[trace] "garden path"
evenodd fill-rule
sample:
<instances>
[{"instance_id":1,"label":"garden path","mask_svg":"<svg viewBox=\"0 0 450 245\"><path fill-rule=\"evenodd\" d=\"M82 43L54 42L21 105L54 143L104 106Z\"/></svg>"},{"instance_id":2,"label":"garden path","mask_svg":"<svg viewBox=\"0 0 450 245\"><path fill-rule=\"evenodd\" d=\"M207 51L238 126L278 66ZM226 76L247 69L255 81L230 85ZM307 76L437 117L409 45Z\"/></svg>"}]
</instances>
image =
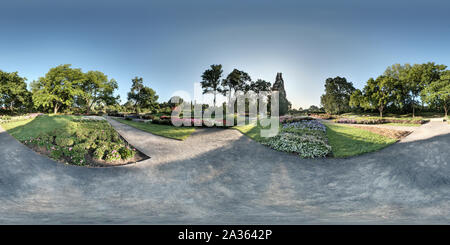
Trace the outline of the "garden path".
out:
<instances>
[{"instance_id":1,"label":"garden path","mask_svg":"<svg viewBox=\"0 0 450 245\"><path fill-rule=\"evenodd\" d=\"M450 125L432 123L422 126L402 141L380 151L350 158L336 159L302 159L294 155L275 151L257 143L235 130L199 129L185 141L172 140L153 135L113 121L109 122L131 143L152 158L139 163L120 167L104 168L88 168L60 164L33 152L0 129L0 224L69 224L114 223L177 224L181 223L202 224L258 223L281 224L446 224L450 222Z\"/></svg>"}]
</instances>

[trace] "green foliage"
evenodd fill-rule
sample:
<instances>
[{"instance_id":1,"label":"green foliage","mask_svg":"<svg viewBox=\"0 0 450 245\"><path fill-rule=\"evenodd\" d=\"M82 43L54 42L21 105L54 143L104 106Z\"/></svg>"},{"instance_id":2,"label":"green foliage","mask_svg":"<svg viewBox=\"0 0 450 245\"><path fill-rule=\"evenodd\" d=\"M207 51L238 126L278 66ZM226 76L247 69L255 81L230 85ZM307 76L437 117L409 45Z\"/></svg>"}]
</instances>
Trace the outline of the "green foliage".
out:
<instances>
[{"instance_id":1,"label":"green foliage","mask_svg":"<svg viewBox=\"0 0 450 245\"><path fill-rule=\"evenodd\" d=\"M119 152L119 148L120 150L121 146L117 144L110 144L108 149L107 150L106 154L105 159L107 162L111 162L116 161L121 159L121 154Z\"/></svg>"},{"instance_id":2,"label":"green foliage","mask_svg":"<svg viewBox=\"0 0 450 245\"><path fill-rule=\"evenodd\" d=\"M93 156L95 159L102 160L105 155L106 150L107 152L107 147L106 145L102 145L95 149L94 154L93 152Z\"/></svg>"},{"instance_id":3,"label":"green foliage","mask_svg":"<svg viewBox=\"0 0 450 245\"><path fill-rule=\"evenodd\" d=\"M108 106L112 105L116 105L119 98L114 96L114 91L118 88L118 84L114 79L108 80L108 76L99 71L88 71L84 76L85 78L80 85L83 91L82 95L78 98L77 104L85 107L88 114L93 106L101 104Z\"/></svg>"},{"instance_id":4,"label":"green foliage","mask_svg":"<svg viewBox=\"0 0 450 245\"><path fill-rule=\"evenodd\" d=\"M157 102L159 97L154 90L148 87L144 86L143 82L143 78L135 77L132 81L132 85L131 90L128 94L128 100L133 107L136 113L139 113L143 109L152 110L156 109L160 106Z\"/></svg>"},{"instance_id":5,"label":"green foliage","mask_svg":"<svg viewBox=\"0 0 450 245\"><path fill-rule=\"evenodd\" d=\"M183 140L187 138L194 132L195 132L195 128L193 127L176 127L172 125L162 125L151 123L147 123L131 121L127 121L122 119L113 119L115 120L122 123L136 128L153 134L165 137L174 139ZM166 121L170 122L170 120Z\"/></svg>"},{"instance_id":6,"label":"green foliage","mask_svg":"<svg viewBox=\"0 0 450 245\"><path fill-rule=\"evenodd\" d=\"M215 107L216 105L216 97L217 93L221 92L222 90L220 86L221 85L220 80L223 71L222 69L222 65L218 64L220 65L210 65L211 69L206 69L202 75L202 79L201 84L203 90L203 94L209 93L213 93L214 97L213 102Z\"/></svg>"},{"instance_id":7,"label":"green foliage","mask_svg":"<svg viewBox=\"0 0 450 245\"><path fill-rule=\"evenodd\" d=\"M130 148L129 146L126 146L121 148L120 147L119 152L121 156L121 158L125 160L130 159L134 157L136 153L135 149Z\"/></svg>"},{"instance_id":8,"label":"green foliage","mask_svg":"<svg viewBox=\"0 0 450 245\"><path fill-rule=\"evenodd\" d=\"M397 140L386 137L361 129L353 127L343 125L331 124L326 124L327 128L327 134L328 142L331 146L334 157L348 157L379 150L387 146L396 142Z\"/></svg>"},{"instance_id":9,"label":"green foliage","mask_svg":"<svg viewBox=\"0 0 450 245\"><path fill-rule=\"evenodd\" d=\"M0 107L4 106L8 108L11 112L18 109L22 110L22 111L26 110L32 106L31 93L27 89L26 78L18 76L18 72L7 73L9 72L4 72L0 70Z\"/></svg>"},{"instance_id":10,"label":"green foliage","mask_svg":"<svg viewBox=\"0 0 450 245\"><path fill-rule=\"evenodd\" d=\"M72 138L61 136L57 136L55 140L55 144L62 147L71 146L74 144L74 140Z\"/></svg>"},{"instance_id":11,"label":"green foliage","mask_svg":"<svg viewBox=\"0 0 450 245\"><path fill-rule=\"evenodd\" d=\"M249 87L251 80L250 76L246 72L238 70L239 69L235 69L225 78L227 79L223 79L221 83L222 87L223 87L221 91L225 97L228 93L229 98L231 98L233 92L239 91L243 91L245 92L249 90Z\"/></svg>"},{"instance_id":12,"label":"green foliage","mask_svg":"<svg viewBox=\"0 0 450 245\"><path fill-rule=\"evenodd\" d=\"M441 79L430 82L426 88L422 91L422 96L425 102L436 105L439 107L443 108L445 113L446 118L448 114L448 110L450 107L450 71L446 71L442 74Z\"/></svg>"},{"instance_id":13,"label":"green foliage","mask_svg":"<svg viewBox=\"0 0 450 245\"><path fill-rule=\"evenodd\" d=\"M74 103L75 96L83 96L83 91L81 85L84 81L85 77L81 70L82 69L74 69L69 66L72 66L67 64L65 65L61 65L50 69L48 73L44 77L40 77L37 81L33 81L31 85L33 94L33 101L36 108L40 107L45 108L53 108L53 112L56 114L61 107L66 106L70 106Z\"/></svg>"},{"instance_id":14,"label":"green foliage","mask_svg":"<svg viewBox=\"0 0 450 245\"><path fill-rule=\"evenodd\" d=\"M350 101L350 97L355 90L351 82L347 82L346 78L342 77L338 77L326 79L325 86L325 93L321 97L321 103L327 113L334 114L339 114L350 111L349 103Z\"/></svg>"},{"instance_id":15,"label":"green foliage","mask_svg":"<svg viewBox=\"0 0 450 245\"><path fill-rule=\"evenodd\" d=\"M104 121L86 120L82 120L78 117L68 116L40 116L32 120L28 120L26 124L9 123L2 125L15 137L25 144L30 145L44 147L48 150L51 157L57 160L65 161L71 164L79 165L83 165L87 164L86 156L89 154L95 159L109 161L115 161L121 159L122 154L118 153L120 158L117 160L117 154L113 154L113 150L119 151L119 149L126 148L126 144L108 122ZM123 154L128 159L133 157L137 152L125 152Z\"/></svg>"}]
</instances>

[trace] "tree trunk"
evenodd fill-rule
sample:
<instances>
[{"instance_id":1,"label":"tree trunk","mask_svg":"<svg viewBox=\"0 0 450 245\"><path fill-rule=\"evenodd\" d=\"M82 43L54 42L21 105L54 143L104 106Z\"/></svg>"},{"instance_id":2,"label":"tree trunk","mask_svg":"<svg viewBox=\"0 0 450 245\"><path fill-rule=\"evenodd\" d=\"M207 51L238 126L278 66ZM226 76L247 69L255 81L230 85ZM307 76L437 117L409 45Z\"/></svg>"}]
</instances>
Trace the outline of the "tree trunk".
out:
<instances>
[{"instance_id":1,"label":"tree trunk","mask_svg":"<svg viewBox=\"0 0 450 245\"><path fill-rule=\"evenodd\" d=\"M213 102L214 106L214 110L216 107L216 93L218 92L214 91L214 98Z\"/></svg>"},{"instance_id":2,"label":"tree trunk","mask_svg":"<svg viewBox=\"0 0 450 245\"><path fill-rule=\"evenodd\" d=\"M54 114L57 114L59 108L58 104L55 104L54 110Z\"/></svg>"},{"instance_id":3,"label":"tree trunk","mask_svg":"<svg viewBox=\"0 0 450 245\"><path fill-rule=\"evenodd\" d=\"M448 106L446 106L444 105L445 116L444 119L447 120L448 116Z\"/></svg>"},{"instance_id":4,"label":"tree trunk","mask_svg":"<svg viewBox=\"0 0 450 245\"><path fill-rule=\"evenodd\" d=\"M414 101L412 107L413 110L412 117L415 118L415 110Z\"/></svg>"},{"instance_id":5,"label":"tree trunk","mask_svg":"<svg viewBox=\"0 0 450 245\"><path fill-rule=\"evenodd\" d=\"M383 115L383 107L379 107L380 116L382 119Z\"/></svg>"}]
</instances>

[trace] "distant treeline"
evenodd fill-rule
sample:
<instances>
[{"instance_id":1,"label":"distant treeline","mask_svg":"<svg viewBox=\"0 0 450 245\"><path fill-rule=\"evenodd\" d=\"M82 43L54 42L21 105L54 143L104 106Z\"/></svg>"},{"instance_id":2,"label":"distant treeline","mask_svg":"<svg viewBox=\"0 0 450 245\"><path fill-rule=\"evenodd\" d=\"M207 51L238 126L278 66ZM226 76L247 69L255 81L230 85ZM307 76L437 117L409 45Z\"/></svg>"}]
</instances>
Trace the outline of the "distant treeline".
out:
<instances>
[{"instance_id":1,"label":"distant treeline","mask_svg":"<svg viewBox=\"0 0 450 245\"><path fill-rule=\"evenodd\" d=\"M417 109L431 111L444 112L447 117L450 104L450 72L445 65L439 65L432 62L412 65L408 64L396 64L388 67L383 74L374 79L373 77L369 79L363 89L356 89L353 84L342 77L328 78L325 83L325 93L321 97L321 105L327 113L334 114L339 114L349 112L378 111L381 117L385 112L398 113L410 113L414 116Z\"/></svg>"}]
</instances>

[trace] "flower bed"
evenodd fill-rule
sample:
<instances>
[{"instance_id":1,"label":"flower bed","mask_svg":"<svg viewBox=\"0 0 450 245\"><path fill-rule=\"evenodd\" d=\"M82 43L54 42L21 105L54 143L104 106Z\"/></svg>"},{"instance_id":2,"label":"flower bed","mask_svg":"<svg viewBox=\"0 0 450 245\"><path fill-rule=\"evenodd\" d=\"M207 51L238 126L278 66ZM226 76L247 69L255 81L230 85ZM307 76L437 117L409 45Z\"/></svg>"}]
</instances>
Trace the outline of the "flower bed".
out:
<instances>
[{"instance_id":1,"label":"flower bed","mask_svg":"<svg viewBox=\"0 0 450 245\"><path fill-rule=\"evenodd\" d=\"M146 158L146 156L138 151L123 140L117 132L107 122L102 120L80 119L75 119L70 126L71 130L64 128L58 128L48 133L41 133L36 137L32 138L18 139L23 143L36 151L46 155L56 160L79 166L89 165L91 166L120 165L138 161Z\"/></svg>"},{"instance_id":2,"label":"flower bed","mask_svg":"<svg viewBox=\"0 0 450 245\"><path fill-rule=\"evenodd\" d=\"M286 116L280 116L279 119L280 123L290 123L295 122L306 121L313 120L313 118L305 116L294 116L288 115Z\"/></svg>"},{"instance_id":3,"label":"flower bed","mask_svg":"<svg viewBox=\"0 0 450 245\"><path fill-rule=\"evenodd\" d=\"M275 150L293 153L295 153L302 157L307 158L325 157L331 153L331 146L328 144L326 134L326 128L323 124L316 120L306 119L302 118L300 121L283 123L279 134L273 137L268 138L262 141L261 143L270 147Z\"/></svg>"},{"instance_id":4,"label":"flower bed","mask_svg":"<svg viewBox=\"0 0 450 245\"><path fill-rule=\"evenodd\" d=\"M333 119L337 118L329 114L310 114L308 115L314 118L322 119L327 120Z\"/></svg>"},{"instance_id":5,"label":"flower bed","mask_svg":"<svg viewBox=\"0 0 450 245\"><path fill-rule=\"evenodd\" d=\"M428 120L418 119L412 119L382 118L384 119L378 118L340 118L335 120L336 123L353 124L379 124L390 123L411 124L423 124L427 122L428 122Z\"/></svg>"},{"instance_id":6,"label":"flower bed","mask_svg":"<svg viewBox=\"0 0 450 245\"><path fill-rule=\"evenodd\" d=\"M20 116L11 116L3 115L5 116L0 116L0 123L14 122L17 121L25 120L37 117L37 116L44 115L41 113L31 113L26 115Z\"/></svg>"}]
</instances>

